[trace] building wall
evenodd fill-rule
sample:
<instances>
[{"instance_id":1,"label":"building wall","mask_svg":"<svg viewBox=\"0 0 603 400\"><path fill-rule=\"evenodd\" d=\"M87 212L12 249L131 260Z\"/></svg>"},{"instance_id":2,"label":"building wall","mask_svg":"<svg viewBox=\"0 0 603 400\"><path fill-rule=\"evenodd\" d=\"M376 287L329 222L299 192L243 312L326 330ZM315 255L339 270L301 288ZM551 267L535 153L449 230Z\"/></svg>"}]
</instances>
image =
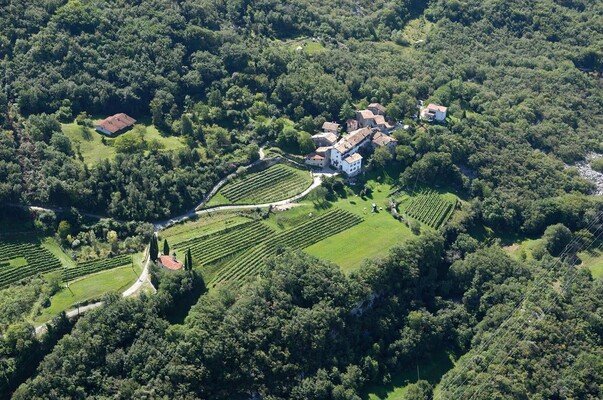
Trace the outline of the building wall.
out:
<instances>
[{"instance_id":1,"label":"building wall","mask_svg":"<svg viewBox=\"0 0 603 400\"><path fill-rule=\"evenodd\" d=\"M342 167L342 171L346 173L349 176L354 176L361 172L361 160L357 161L354 162L350 164L344 160L341 165Z\"/></svg>"},{"instance_id":2,"label":"building wall","mask_svg":"<svg viewBox=\"0 0 603 400\"><path fill-rule=\"evenodd\" d=\"M306 159L305 162L306 165L314 166L319 167L324 167L326 163L325 161L326 161L325 159L319 160L310 159Z\"/></svg>"},{"instance_id":3,"label":"building wall","mask_svg":"<svg viewBox=\"0 0 603 400\"><path fill-rule=\"evenodd\" d=\"M439 121L444 121L446 118L446 114L445 112L437 111L435 113L435 119Z\"/></svg>"},{"instance_id":4,"label":"building wall","mask_svg":"<svg viewBox=\"0 0 603 400\"><path fill-rule=\"evenodd\" d=\"M96 125L95 126L95 130L103 134L110 136L112 136L112 133L107 130L106 130L100 126Z\"/></svg>"}]
</instances>

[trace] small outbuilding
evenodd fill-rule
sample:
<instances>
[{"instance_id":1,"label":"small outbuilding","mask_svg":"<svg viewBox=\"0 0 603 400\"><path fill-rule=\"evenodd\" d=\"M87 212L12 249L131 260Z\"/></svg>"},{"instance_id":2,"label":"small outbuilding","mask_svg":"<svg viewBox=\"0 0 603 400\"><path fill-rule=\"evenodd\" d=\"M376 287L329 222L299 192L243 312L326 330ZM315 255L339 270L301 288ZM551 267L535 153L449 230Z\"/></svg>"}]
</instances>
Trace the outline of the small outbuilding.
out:
<instances>
[{"instance_id":1,"label":"small outbuilding","mask_svg":"<svg viewBox=\"0 0 603 400\"><path fill-rule=\"evenodd\" d=\"M167 269L172 270L179 270L183 268L183 264L177 260L176 255L174 252L172 256L168 255L163 255L159 256L158 262L164 267Z\"/></svg>"}]
</instances>

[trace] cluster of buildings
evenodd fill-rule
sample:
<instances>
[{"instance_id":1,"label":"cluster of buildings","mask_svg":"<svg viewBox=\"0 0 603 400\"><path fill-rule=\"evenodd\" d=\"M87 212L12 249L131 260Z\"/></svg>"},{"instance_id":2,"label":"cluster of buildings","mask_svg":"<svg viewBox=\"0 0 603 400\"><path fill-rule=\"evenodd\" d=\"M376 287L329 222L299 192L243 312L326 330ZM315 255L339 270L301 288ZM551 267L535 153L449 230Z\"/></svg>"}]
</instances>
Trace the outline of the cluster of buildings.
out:
<instances>
[{"instance_id":1,"label":"cluster of buildings","mask_svg":"<svg viewBox=\"0 0 603 400\"><path fill-rule=\"evenodd\" d=\"M385 109L381 104L371 103L367 109L357 111L355 119L350 119L346 122L348 135L340 138L339 130L340 125L333 122L325 122L322 127L322 132L312 136L317 148L313 153L305 155L305 163L309 165L323 168L329 166L337 170L344 172L349 176L354 176L361 172L363 156L359 153L362 148L370 151L385 146L393 155L398 141L389 135L396 127L385 120Z\"/></svg>"}]
</instances>

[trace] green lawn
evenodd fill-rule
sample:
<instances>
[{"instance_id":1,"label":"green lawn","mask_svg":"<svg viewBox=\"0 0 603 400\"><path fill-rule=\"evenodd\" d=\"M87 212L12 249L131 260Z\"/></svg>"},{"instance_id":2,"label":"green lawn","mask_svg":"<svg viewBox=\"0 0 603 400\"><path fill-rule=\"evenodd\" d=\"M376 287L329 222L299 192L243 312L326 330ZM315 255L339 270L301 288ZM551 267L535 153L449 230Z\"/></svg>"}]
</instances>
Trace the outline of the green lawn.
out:
<instances>
[{"instance_id":1,"label":"green lawn","mask_svg":"<svg viewBox=\"0 0 603 400\"><path fill-rule=\"evenodd\" d=\"M108 144L114 139L106 138L107 145L102 143L102 135L98 133L92 128L83 128L89 130L85 138L82 132L82 127L73 122L69 124L62 124L63 133L70 138L75 148L79 142L79 144L81 153L85 163L89 165L93 165L105 159L112 159L116 153L114 148Z\"/></svg>"},{"instance_id":2,"label":"green lawn","mask_svg":"<svg viewBox=\"0 0 603 400\"><path fill-rule=\"evenodd\" d=\"M47 237L41 240L42 246L51 252L54 256L58 258L62 265L70 268L75 267L76 263L60 248L60 246L53 237Z\"/></svg>"},{"instance_id":3,"label":"green lawn","mask_svg":"<svg viewBox=\"0 0 603 400\"><path fill-rule=\"evenodd\" d=\"M99 298L104 294L112 291L121 292L134 283L141 271L140 263L135 264L135 273L130 265L105 271L87 276L73 282L69 285L69 289L65 288L60 291L51 297L51 305L47 308L43 309L41 314L33 321L36 325L44 323L56 316L59 312L68 310L78 303Z\"/></svg>"},{"instance_id":4,"label":"green lawn","mask_svg":"<svg viewBox=\"0 0 603 400\"><path fill-rule=\"evenodd\" d=\"M152 140L156 140L160 142L163 146L162 150L167 151L175 150L186 147L181 137L171 136L163 136L157 129L154 125L146 125L146 133L144 137L147 142Z\"/></svg>"},{"instance_id":5,"label":"green lawn","mask_svg":"<svg viewBox=\"0 0 603 400\"><path fill-rule=\"evenodd\" d=\"M590 270L594 278L603 278L603 250L598 247L589 251L580 253L579 254L580 259L583 261L583 266L590 269Z\"/></svg>"},{"instance_id":6,"label":"green lawn","mask_svg":"<svg viewBox=\"0 0 603 400\"><path fill-rule=\"evenodd\" d=\"M28 264L27 260L23 257L18 257L8 261L10 267L20 267L24 266Z\"/></svg>"},{"instance_id":7,"label":"green lawn","mask_svg":"<svg viewBox=\"0 0 603 400\"><path fill-rule=\"evenodd\" d=\"M114 138L105 137L105 144L103 144L102 139L104 135L98 133L92 128L83 128L75 123L62 124L63 133L69 137L76 148L79 143L80 151L85 163L89 165L93 165L105 159L111 159L115 156L116 152L112 145ZM163 146L161 151L172 151L186 146L181 137L171 136L164 136L158 131L156 127L144 121L139 121L141 125L146 126L146 132L144 139L148 142L156 140ZM88 130L88 134L84 135L82 129ZM98 123L98 120L93 121Z\"/></svg>"},{"instance_id":8,"label":"green lawn","mask_svg":"<svg viewBox=\"0 0 603 400\"><path fill-rule=\"evenodd\" d=\"M387 184L373 183L372 198L363 198L353 195L333 203L333 207L338 207L363 217L364 221L350 229L328 238L305 249L307 253L338 264L345 271L352 271L358 268L365 259L386 255L388 250L413 235L410 230L405 224L394 219L390 213L384 209L376 213L370 213L374 202L378 207L384 207L384 202L392 194L392 188Z\"/></svg>"},{"instance_id":9,"label":"green lawn","mask_svg":"<svg viewBox=\"0 0 603 400\"><path fill-rule=\"evenodd\" d=\"M366 390L363 399L368 400L401 400L407 390L409 384L417 382L418 378L428 381L433 384L437 383L445 373L453 367L453 363L449 355L444 352L439 352L428 359L418 363L418 369L416 364L410 365L405 369L396 374L392 375L390 383L382 385L369 385Z\"/></svg>"}]
</instances>

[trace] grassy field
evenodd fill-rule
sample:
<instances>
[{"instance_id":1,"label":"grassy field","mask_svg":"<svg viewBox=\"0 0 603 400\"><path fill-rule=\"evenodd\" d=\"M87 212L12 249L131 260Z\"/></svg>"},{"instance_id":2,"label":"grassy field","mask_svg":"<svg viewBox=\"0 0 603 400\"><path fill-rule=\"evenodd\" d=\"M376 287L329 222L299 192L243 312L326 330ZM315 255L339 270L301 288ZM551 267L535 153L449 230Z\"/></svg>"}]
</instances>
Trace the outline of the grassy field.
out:
<instances>
[{"instance_id":1,"label":"grassy field","mask_svg":"<svg viewBox=\"0 0 603 400\"><path fill-rule=\"evenodd\" d=\"M282 164L278 164L262 171L249 174L227 184L207 203L207 207L217 206L227 204L259 204L282 200L300 193L309 187L312 182L312 178L308 172Z\"/></svg>"},{"instance_id":2,"label":"grassy field","mask_svg":"<svg viewBox=\"0 0 603 400\"><path fill-rule=\"evenodd\" d=\"M297 52L298 47L301 47L303 52L307 54L312 55L319 54L325 52L326 48L320 43L312 40L308 38L300 38L283 42L292 50Z\"/></svg>"},{"instance_id":3,"label":"grassy field","mask_svg":"<svg viewBox=\"0 0 603 400\"><path fill-rule=\"evenodd\" d=\"M115 149L109 145L113 139L106 138L106 144L102 144L102 137L99 133L95 132L93 128L83 128L88 130L88 134L84 136L82 132L82 127L73 122L69 124L62 124L63 133L69 137L76 148L79 142L80 151L85 163L89 165L92 165L97 163L104 159L112 159L115 155Z\"/></svg>"},{"instance_id":4,"label":"grassy field","mask_svg":"<svg viewBox=\"0 0 603 400\"><path fill-rule=\"evenodd\" d=\"M365 218L362 222L352 228L321 241L305 249L306 252L317 257L336 263L345 271L352 271L358 268L365 259L385 255L389 249L413 235L408 227L403 223L393 218L391 214L384 209L375 213L371 213L373 203L382 208L386 200L392 193L392 187L388 185L374 182L371 197L362 198L356 195L352 195L333 203L333 207L337 207Z\"/></svg>"},{"instance_id":5,"label":"grassy field","mask_svg":"<svg viewBox=\"0 0 603 400\"><path fill-rule=\"evenodd\" d=\"M586 252L579 253L579 257L583 262L583 266L590 269L590 270L594 278L603 278L603 250L599 247Z\"/></svg>"},{"instance_id":6,"label":"grassy field","mask_svg":"<svg viewBox=\"0 0 603 400\"><path fill-rule=\"evenodd\" d=\"M350 229L328 238L305 249L307 253L338 264L345 271L352 271L358 268L364 260L386 255L389 249L409 238L413 235L406 224L395 219L384 207L387 200L394 194L393 189L389 184L371 181L372 191L370 197L363 198L353 194L344 199L340 199L332 205L363 217L364 221ZM396 199L400 202L399 211L403 214L407 206L413 203L414 197L405 194L401 195L395 194ZM440 196L448 202L455 202L457 197L452 194L445 193ZM371 212L373 202L379 208L384 208L375 213ZM422 224L422 229L433 229L427 225Z\"/></svg>"},{"instance_id":7,"label":"grassy field","mask_svg":"<svg viewBox=\"0 0 603 400\"><path fill-rule=\"evenodd\" d=\"M62 124L63 133L69 137L75 148L79 143L80 151L85 163L89 165L93 165L105 159L111 159L115 156L116 152L112 145L114 138L105 137L105 144L101 141L104 136L95 131L94 128L83 128L75 123L68 124ZM167 151L174 150L185 147L185 145L180 137L170 136L164 136L151 124L142 123L137 125L144 125L146 128L144 139L148 142L155 140L162 144L162 151ZM83 135L82 129L87 129L88 133ZM98 120L93 121L98 123Z\"/></svg>"},{"instance_id":8,"label":"grassy field","mask_svg":"<svg viewBox=\"0 0 603 400\"><path fill-rule=\"evenodd\" d=\"M132 269L130 265L105 271L82 278L70 283L69 289L65 288L60 291L51 298L51 303L50 307L43 309L41 314L34 319L34 324L41 324L47 322L58 314L59 312L71 309L75 304L100 298L104 294L112 291L121 292L134 283L138 277L142 269L139 262L135 264L135 270Z\"/></svg>"},{"instance_id":9,"label":"grassy field","mask_svg":"<svg viewBox=\"0 0 603 400\"><path fill-rule=\"evenodd\" d=\"M419 363L411 366L397 374L392 375L391 383L383 385L370 385L363 396L363 400L402 400L407 390L409 384L417 382L419 375L421 379L426 380L433 384L437 383L445 373L453 367L452 361L449 355L444 352L440 352L435 354L429 359Z\"/></svg>"}]
</instances>

